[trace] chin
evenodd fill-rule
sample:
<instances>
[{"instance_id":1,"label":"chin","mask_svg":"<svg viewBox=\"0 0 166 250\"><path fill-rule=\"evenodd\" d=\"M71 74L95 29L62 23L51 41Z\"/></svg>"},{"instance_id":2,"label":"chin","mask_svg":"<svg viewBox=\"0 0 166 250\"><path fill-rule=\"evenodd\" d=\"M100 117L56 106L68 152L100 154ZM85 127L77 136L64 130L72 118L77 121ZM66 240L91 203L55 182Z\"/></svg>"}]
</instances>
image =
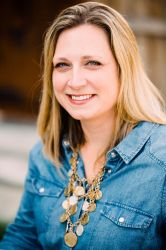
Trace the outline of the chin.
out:
<instances>
[{"instance_id":1,"label":"chin","mask_svg":"<svg viewBox=\"0 0 166 250\"><path fill-rule=\"evenodd\" d=\"M91 118L87 117L87 115L75 114L73 114L69 113L69 114L73 119L78 120L87 120Z\"/></svg>"}]
</instances>

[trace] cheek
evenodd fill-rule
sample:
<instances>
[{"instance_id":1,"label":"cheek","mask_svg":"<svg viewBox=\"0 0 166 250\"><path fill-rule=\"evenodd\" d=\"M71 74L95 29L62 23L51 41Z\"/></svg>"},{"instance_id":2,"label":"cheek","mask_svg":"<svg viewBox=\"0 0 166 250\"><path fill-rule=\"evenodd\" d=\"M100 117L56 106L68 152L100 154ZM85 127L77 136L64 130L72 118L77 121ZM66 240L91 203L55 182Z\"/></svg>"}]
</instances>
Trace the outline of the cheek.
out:
<instances>
[{"instance_id":1,"label":"cheek","mask_svg":"<svg viewBox=\"0 0 166 250\"><path fill-rule=\"evenodd\" d=\"M58 75L53 74L52 79L53 88L55 93L63 91L64 87L64 81L62 81L61 77L57 76Z\"/></svg>"}]
</instances>

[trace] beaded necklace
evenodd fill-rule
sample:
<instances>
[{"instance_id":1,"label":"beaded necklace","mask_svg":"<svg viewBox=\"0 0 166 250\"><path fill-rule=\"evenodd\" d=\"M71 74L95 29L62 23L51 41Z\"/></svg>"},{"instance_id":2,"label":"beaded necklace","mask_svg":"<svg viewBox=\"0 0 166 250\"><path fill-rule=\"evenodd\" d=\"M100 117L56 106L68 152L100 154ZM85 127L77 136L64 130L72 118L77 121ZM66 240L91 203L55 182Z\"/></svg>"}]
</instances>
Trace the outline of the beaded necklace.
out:
<instances>
[{"instance_id":1,"label":"beaded necklace","mask_svg":"<svg viewBox=\"0 0 166 250\"><path fill-rule=\"evenodd\" d=\"M78 174L77 171L77 166L78 150L77 150L73 152L70 162L71 166L70 177L68 185L65 189L64 192L65 197L66 195L66 199L62 202L62 206L65 210L65 211L60 217L60 222L62 223L67 222L66 231L64 236L64 240L67 246L72 247L73 247L77 244L78 238L77 236L81 236L83 234L84 230L84 226L89 223L89 213L94 211L96 208L96 201L102 198L102 193L100 189L100 185L105 171L105 167L104 164L101 170L100 170L89 186L88 181L86 178L81 179ZM73 223L72 220L72 215L74 215L77 211L77 206L78 202L83 199L84 200L82 208L81 215L77 221ZM89 187L86 191L84 187L84 185L85 187L87 183Z\"/></svg>"}]
</instances>

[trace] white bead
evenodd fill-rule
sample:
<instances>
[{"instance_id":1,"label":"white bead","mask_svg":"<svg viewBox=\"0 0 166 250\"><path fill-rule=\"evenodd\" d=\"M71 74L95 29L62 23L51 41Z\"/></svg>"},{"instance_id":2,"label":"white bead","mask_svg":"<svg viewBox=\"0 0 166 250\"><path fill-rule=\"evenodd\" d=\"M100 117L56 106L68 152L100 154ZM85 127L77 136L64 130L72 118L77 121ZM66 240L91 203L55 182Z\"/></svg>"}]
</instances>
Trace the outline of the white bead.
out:
<instances>
[{"instance_id":1,"label":"white bead","mask_svg":"<svg viewBox=\"0 0 166 250\"><path fill-rule=\"evenodd\" d=\"M124 217L120 217L119 220L120 223L124 223L125 220Z\"/></svg>"},{"instance_id":2,"label":"white bead","mask_svg":"<svg viewBox=\"0 0 166 250\"><path fill-rule=\"evenodd\" d=\"M76 233L79 237L80 236L83 234L84 229L82 225L80 223L76 228Z\"/></svg>"},{"instance_id":3,"label":"white bead","mask_svg":"<svg viewBox=\"0 0 166 250\"><path fill-rule=\"evenodd\" d=\"M68 172L68 175L70 178L73 173L72 169L71 168Z\"/></svg>"},{"instance_id":4,"label":"white bead","mask_svg":"<svg viewBox=\"0 0 166 250\"><path fill-rule=\"evenodd\" d=\"M85 201L84 202L82 208L83 211L87 211L89 206L89 202Z\"/></svg>"},{"instance_id":5,"label":"white bead","mask_svg":"<svg viewBox=\"0 0 166 250\"><path fill-rule=\"evenodd\" d=\"M40 189L39 187L39 192L42 193L44 193L45 189L46 188L42 187Z\"/></svg>"},{"instance_id":6,"label":"white bead","mask_svg":"<svg viewBox=\"0 0 166 250\"><path fill-rule=\"evenodd\" d=\"M69 199L69 201L70 205L74 205L77 204L78 200L78 197L74 195L72 195Z\"/></svg>"},{"instance_id":7,"label":"white bead","mask_svg":"<svg viewBox=\"0 0 166 250\"><path fill-rule=\"evenodd\" d=\"M62 204L62 206L64 209L68 209L69 207L69 201L68 200L64 200Z\"/></svg>"}]
</instances>

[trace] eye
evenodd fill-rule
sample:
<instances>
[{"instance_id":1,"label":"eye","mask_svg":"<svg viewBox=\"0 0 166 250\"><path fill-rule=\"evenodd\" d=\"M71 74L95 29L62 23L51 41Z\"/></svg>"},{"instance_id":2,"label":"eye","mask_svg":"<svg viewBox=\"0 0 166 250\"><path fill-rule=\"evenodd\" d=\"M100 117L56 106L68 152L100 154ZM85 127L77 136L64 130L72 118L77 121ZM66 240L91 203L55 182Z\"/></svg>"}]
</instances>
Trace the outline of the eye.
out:
<instances>
[{"instance_id":1,"label":"eye","mask_svg":"<svg viewBox=\"0 0 166 250\"><path fill-rule=\"evenodd\" d=\"M89 62L88 60L87 65L94 66L100 66L102 64L100 62L93 60L90 61Z\"/></svg>"},{"instance_id":2,"label":"eye","mask_svg":"<svg viewBox=\"0 0 166 250\"><path fill-rule=\"evenodd\" d=\"M69 66L67 63L61 62L54 65L56 66L53 67L58 68L64 68Z\"/></svg>"}]
</instances>

